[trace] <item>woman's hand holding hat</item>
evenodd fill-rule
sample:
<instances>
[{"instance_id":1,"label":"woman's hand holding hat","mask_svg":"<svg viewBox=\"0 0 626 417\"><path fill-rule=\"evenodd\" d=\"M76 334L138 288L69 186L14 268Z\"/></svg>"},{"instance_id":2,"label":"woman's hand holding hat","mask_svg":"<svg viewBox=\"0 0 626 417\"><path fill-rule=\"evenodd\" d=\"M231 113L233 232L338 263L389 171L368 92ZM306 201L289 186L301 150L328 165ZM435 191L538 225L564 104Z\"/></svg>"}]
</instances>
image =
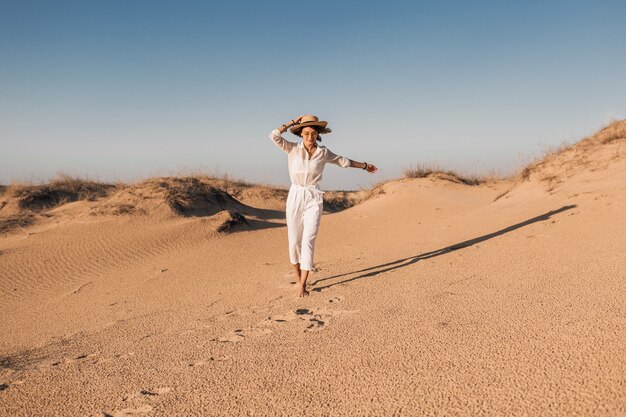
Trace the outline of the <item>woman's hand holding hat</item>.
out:
<instances>
[{"instance_id":1,"label":"woman's hand holding hat","mask_svg":"<svg viewBox=\"0 0 626 417\"><path fill-rule=\"evenodd\" d=\"M289 121L288 123L284 124L280 127L277 129L282 133L284 133L287 129L291 127L299 124L303 116L298 116L298 117Z\"/></svg>"},{"instance_id":2,"label":"woman's hand holding hat","mask_svg":"<svg viewBox=\"0 0 626 417\"><path fill-rule=\"evenodd\" d=\"M287 124L285 125L287 128L298 125L299 124L301 120L304 116L298 116L297 118L293 119Z\"/></svg>"}]
</instances>

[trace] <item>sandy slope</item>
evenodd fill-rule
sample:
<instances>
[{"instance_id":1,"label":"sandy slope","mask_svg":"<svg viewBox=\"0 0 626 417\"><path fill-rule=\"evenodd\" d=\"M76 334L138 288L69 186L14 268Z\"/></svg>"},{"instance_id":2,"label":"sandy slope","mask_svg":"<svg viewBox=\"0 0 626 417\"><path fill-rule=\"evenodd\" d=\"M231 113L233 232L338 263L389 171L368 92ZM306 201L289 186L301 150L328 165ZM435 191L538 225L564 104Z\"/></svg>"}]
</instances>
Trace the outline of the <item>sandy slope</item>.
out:
<instances>
[{"instance_id":1,"label":"sandy slope","mask_svg":"<svg viewBox=\"0 0 626 417\"><path fill-rule=\"evenodd\" d=\"M228 236L215 233L210 220L202 217L98 216L66 216L66 221L40 224L0 238L1 375L0 415L170 416L175 415L541 415L626 416L626 191L626 145L620 140L582 151L591 165L567 169L573 155L561 154L534 169L525 181L496 183L473 187L433 178L395 181L383 185L382 193L351 209L323 216L309 298L296 299L286 249L286 230L281 219L244 226ZM84 212L81 201L58 209Z\"/></svg>"}]
</instances>

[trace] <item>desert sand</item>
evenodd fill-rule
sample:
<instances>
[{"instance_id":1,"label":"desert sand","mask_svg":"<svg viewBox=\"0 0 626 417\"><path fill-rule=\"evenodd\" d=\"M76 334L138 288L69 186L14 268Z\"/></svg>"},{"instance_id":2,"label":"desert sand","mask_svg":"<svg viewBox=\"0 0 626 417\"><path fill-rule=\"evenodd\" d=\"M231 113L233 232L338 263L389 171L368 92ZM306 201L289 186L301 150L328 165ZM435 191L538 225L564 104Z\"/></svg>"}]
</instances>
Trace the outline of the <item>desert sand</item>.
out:
<instances>
[{"instance_id":1,"label":"desert sand","mask_svg":"<svg viewBox=\"0 0 626 417\"><path fill-rule=\"evenodd\" d=\"M438 174L394 180L362 193L327 193L327 200L338 199L323 217L307 297L298 299L288 255L284 210L285 190L199 178L156 178L126 187L94 185L88 198L68 191L12 186L0 190L0 309L0 416L220 416L224 415L311 416L625 416L626 407L626 121L620 121L570 147L543 157L514 178L469 185L452 175ZM340 169L327 168L325 175L341 175Z\"/></svg>"}]
</instances>

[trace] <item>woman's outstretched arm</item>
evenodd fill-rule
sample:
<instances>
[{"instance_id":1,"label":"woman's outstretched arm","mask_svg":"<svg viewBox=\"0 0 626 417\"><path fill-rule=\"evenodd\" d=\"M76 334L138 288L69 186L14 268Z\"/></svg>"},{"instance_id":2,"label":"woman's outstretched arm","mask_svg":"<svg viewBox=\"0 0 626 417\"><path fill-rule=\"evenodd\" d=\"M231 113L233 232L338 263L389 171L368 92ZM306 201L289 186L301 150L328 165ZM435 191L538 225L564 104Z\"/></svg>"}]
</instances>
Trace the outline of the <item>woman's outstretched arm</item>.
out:
<instances>
[{"instance_id":1,"label":"woman's outstretched arm","mask_svg":"<svg viewBox=\"0 0 626 417\"><path fill-rule=\"evenodd\" d=\"M366 170L368 172L373 173L377 171L378 170L376 166L372 164L365 162L359 162L352 160L350 160L350 167L359 168Z\"/></svg>"},{"instance_id":2,"label":"woman's outstretched arm","mask_svg":"<svg viewBox=\"0 0 626 417\"><path fill-rule=\"evenodd\" d=\"M351 167L356 168L360 168L366 170L371 173L377 172L377 167L371 164L364 162L363 163L352 160L343 156L337 155L335 154L326 147L326 162L335 164L344 168L348 168Z\"/></svg>"}]
</instances>

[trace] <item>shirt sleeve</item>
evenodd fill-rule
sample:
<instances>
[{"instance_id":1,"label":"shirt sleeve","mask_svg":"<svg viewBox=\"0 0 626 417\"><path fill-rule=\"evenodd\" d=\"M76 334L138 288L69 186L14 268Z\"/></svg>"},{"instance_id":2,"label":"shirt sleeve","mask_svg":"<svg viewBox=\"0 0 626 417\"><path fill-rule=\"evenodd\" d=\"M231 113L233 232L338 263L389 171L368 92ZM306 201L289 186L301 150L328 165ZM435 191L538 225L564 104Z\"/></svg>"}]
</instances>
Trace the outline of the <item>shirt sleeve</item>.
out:
<instances>
[{"instance_id":1,"label":"shirt sleeve","mask_svg":"<svg viewBox=\"0 0 626 417\"><path fill-rule=\"evenodd\" d=\"M279 130L278 129L274 129L270 134L269 136L272 141L279 147L285 151L285 152L290 153L292 149L296 146L296 143L288 141L282 137Z\"/></svg>"},{"instance_id":2,"label":"shirt sleeve","mask_svg":"<svg viewBox=\"0 0 626 417\"><path fill-rule=\"evenodd\" d=\"M334 164L344 168L346 168L350 167L351 160L345 157L341 156L335 154L327 148L326 149L326 162Z\"/></svg>"}]
</instances>

